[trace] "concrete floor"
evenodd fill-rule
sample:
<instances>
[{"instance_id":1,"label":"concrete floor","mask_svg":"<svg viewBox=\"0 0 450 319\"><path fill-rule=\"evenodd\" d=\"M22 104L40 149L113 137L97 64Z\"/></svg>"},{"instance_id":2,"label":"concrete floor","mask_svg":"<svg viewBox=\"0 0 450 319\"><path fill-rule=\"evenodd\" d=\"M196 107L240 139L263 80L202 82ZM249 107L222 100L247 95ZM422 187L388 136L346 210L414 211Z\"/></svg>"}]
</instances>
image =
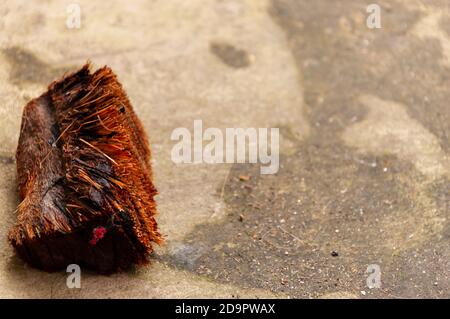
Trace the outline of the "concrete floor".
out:
<instances>
[{"instance_id":1,"label":"concrete floor","mask_svg":"<svg viewBox=\"0 0 450 319\"><path fill-rule=\"evenodd\" d=\"M27 1L5 1L0 6L0 167L0 201L3 205L0 227L0 297L69 298L95 297L184 298L200 297L367 298L450 297L450 139L449 79L450 61L450 15L447 1L415 0L380 1L382 29L368 29L366 7L374 1L231 0L189 1L143 0L125 4L120 1L80 1L81 29L66 28L66 2L52 1L31 4ZM14 211L17 203L14 155L23 105L31 98L41 94L51 80L82 65L89 58L95 66L109 65L117 73L150 137L160 213L158 220L167 243L156 251L151 265L108 277L82 271L82 289L67 289L65 272L49 274L32 269L17 258L5 238L16 217ZM171 132L180 126L192 129L194 119L202 119L204 127L279 127L281 132L280 169L277 175L260 175L258 164L174 164L171 159ZM367 288L367 266L375 264L381 268L381 288Z\"/></svg>"}]
</instances>

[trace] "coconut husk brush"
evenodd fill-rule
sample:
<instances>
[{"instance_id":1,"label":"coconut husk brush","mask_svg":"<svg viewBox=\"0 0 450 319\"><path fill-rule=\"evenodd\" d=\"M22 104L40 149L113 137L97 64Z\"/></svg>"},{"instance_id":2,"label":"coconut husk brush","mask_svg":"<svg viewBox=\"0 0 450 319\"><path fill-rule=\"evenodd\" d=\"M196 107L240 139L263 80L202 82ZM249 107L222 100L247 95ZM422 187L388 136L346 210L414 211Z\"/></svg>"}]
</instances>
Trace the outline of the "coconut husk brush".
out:
<instances>
[{"instance_id":1,"label":"coconut husk brush","mask_svg":"<svg viewBox=\"0 0 450 319\"><path fill-rule=\"evenodd\" d=\"M16 157L20 202L18 209L18 223L10 230L9 239L19 255L32 266L48 271L64 269L70 264L76 264L104 273L124 270L135 264L148 262L148 254L153 251L152 243L161 243L161 237L155 220L156 208L154 197L158 192L152 182L149 145L142 126L134 111L121 85L110 68L104 67L91 74L89 63L78 71L50 84L46 93L28 103L24 109Z\"/></svg>"}]
</instances>

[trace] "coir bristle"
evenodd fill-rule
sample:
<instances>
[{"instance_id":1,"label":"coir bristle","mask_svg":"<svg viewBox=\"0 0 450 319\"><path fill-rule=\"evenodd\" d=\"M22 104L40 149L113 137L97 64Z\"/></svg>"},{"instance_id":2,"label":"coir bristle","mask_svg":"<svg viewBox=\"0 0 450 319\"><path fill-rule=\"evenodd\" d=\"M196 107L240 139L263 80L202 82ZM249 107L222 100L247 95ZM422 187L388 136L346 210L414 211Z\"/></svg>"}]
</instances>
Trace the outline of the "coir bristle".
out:
<instances>
[{"instance_id":1,"label":"coir bristle","mask_svg":"<svg viewBox=\"0 0 450 319\"><path fill-rule=\"evenodd\" d=\"M9 240L23 259L32 265L41 269L51 271L64 268L74 263L105 273L126 269L131 265L145 263L152 249L152 243L161 243L161 237L155 220L156 206L153 198L157 193L152 181L149 145L142 126L133 110L125 92L110 68L104 67L91 74L89 63L78 71L50 85L47 92L27 104L24 110L18 147L16 156L20 198L21 202L18 208L18 223L9 232Z\"/></svg>"}]
</instances>

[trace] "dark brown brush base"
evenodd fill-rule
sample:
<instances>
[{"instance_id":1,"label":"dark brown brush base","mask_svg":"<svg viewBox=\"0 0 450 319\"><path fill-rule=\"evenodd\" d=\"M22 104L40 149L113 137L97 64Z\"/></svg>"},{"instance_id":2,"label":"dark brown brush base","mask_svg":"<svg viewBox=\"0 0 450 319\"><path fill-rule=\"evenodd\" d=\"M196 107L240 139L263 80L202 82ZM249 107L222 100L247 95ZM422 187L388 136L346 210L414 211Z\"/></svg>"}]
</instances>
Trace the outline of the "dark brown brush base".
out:
<instances>
[{"instance_id":1,"label":"dark brown brush base","mask_svg":"<svg viewBox=\"0 0 450 319\"><path fill-rule=\"evenodd\" d=\"M156 212L156 206L153 198L157 193L151 179L150 152L147 139L141 124L135 114L123 89L110 68L104 67L91 74L88 63L78 71L50 85L48 91L25 105L16 157L20 200L18 211L18 223L10 230L9 240L21 257L32 266L48 271L64 269L70 264L76 264L105 274L126 269L132 265L146 263L153 249L152 243L160 243L161 239L154 216Z\"/></svg>"}]
</instances>

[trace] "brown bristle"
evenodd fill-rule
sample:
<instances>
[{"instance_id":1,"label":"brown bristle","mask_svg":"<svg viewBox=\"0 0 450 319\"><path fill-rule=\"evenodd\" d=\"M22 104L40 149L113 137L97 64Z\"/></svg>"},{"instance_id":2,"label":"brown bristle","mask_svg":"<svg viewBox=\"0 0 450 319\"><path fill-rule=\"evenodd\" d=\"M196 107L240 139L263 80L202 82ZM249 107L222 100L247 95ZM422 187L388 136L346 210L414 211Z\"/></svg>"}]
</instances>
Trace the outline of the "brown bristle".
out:
<instances>
[{"instance_id":1,"label":"brown bristle","mask_svg":"<svg viewBox=\"0 0 450 319\"><path fill-rule=\"evenodd\" d=\"M78 71L50 85L47 92L27 104L24 110L18 147L16 156L20 198L21 202L18 208L18 223L9 232L9 239L21 257L32 265L50 271L63 268L72 263L79 264L104 273L125 269L134 263L146 263L148 254L153 250L152 243L160 243L161 239L155 220L156 206L153 197L158 193L152 182L149 145L142 126L133 110L125 92L110 68L104 67L91 74L89 63Z\"/></svg>"}]
</instances>

